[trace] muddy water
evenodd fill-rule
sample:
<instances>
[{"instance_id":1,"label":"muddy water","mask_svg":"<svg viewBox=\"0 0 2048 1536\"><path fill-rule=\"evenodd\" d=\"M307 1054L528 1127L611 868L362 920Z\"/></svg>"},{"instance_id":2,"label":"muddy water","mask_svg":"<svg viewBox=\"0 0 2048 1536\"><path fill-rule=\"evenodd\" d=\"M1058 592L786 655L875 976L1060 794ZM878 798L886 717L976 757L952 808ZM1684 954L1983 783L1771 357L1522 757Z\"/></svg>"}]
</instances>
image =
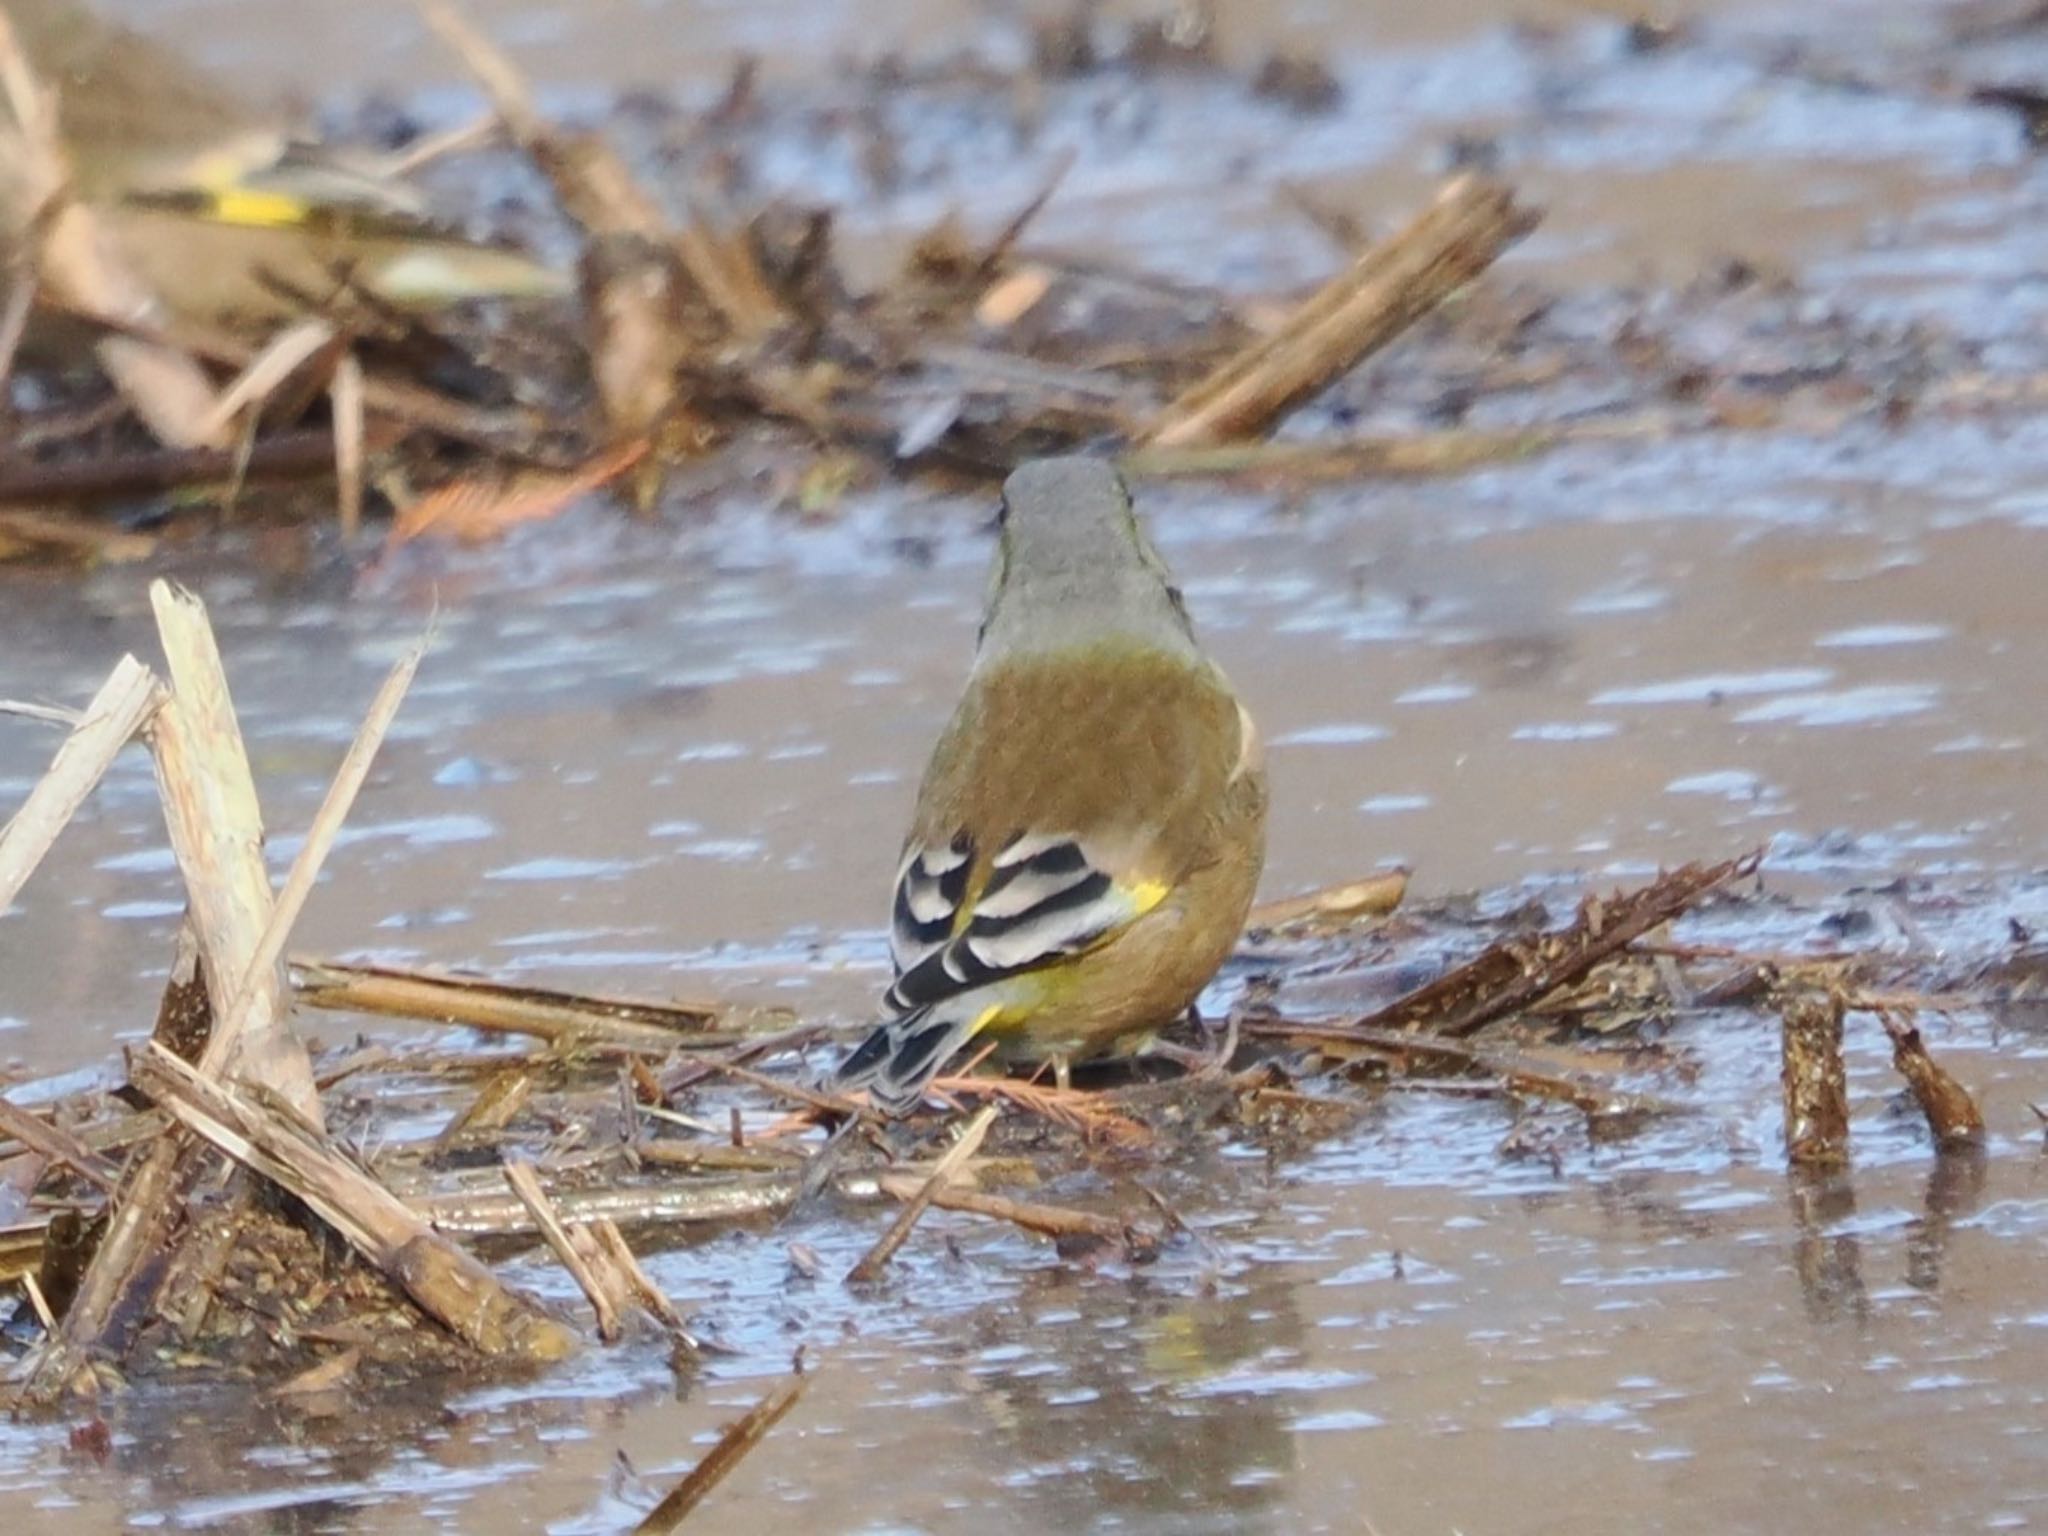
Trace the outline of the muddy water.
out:
<instances>
[{"instance_id":1,"label":"muddy water","mask_svg":"<svg viewBox=\"0 0 2048 1536\"><path fill-rule=\"evenodd\" d=\"M1881 1040L1854 1037L1859 1169L1845 1186L1797 1186L1779 1165L1770 1031L1742 1015L1685 1024L1701 1115L1594 1148L1566 1120L1542 1129L1557 1161L1505 1159L1502 1106L1400 1095L1298 1157L1228 1149L1164 1179L1201 1234L1144 1270L1089 1274L1003 1232L936 1220L879 1299L793 1275L782 1243L798 1236L838 1274L873 1236L873 1215L670 1247L650 1264L740 1350L681 1391L651 1348L598 1353L530 1388L422 1394L328 1420L289 1420L224 1390L143 1391L116 1404L106 1467L67 1454L62 1428L0 1427L0 1522L7 1530L614 1531L648 1501L615 1454L661 1486L805 1344L826 1366L805 1402L699 1518L703 1529L931 1530L1732 1531L2027 1528L2044 1520L2048 1206L2025 1101L2043 1097L2039 1034L1966 1013L1935 1033L1998 1133L1982 1163L1936 1163L1890 1096ZM1661 863L1769 845L1769 880L1825 906L1842 889L1931 873L1934 896L1869 902L1879 942L1985 957L2048 916L2043 564L2045 429L1932 414L1901 425L1593 444L1443 480L1278 494L1159 484L1140 492L1197 617L1274 740L1272 895L1406 861L1424 890L1631 878ZM364 577L326 553L282 563L258 536L164 563L212 602L283 861L374 685L438 601L440 640L299 932L302 946L636 990L719 993L852 1019L880 984L882 896L917 767L964 667L988 544L984 503L919 489L860 490L818 525L778 513L768 475L697 481L653 529L588 508L481 553L418 555ZM1317 273L1330 258L1272 199L1282 178L1396 209L1436 175L1451 133L1493 136L1554 217L1514 267L1566 292L1689 277L1729 252L1777 264L1873 329L1931 323L1992 367L2037 368L2045 181L2007 120L1940 95L1849 91L1762 64L1795 34L1847 69L1895 69L1931 36L1936 8L1727 9L1696 45L1638 59L1565 7L1539 43L1472 6L1301 11L1352 90L1339 116L1303 123L1194 78L1130 98L1097 81L1050 109L1055 130L1102 134L1047 217L1047 238L1116 246L1174 272L1257 288ZM0 1050L30 1076L101 1068L150 1018L177 906L146 763L126 760L0 929ZM661 70L709 92L760 16L723 5L668 12L487 9L564 92ZM146 571L55 581L0 571L0 693L80 701L122 647L147 647ZM271 2L126 7L280 86L435 81L437 67L324 8L339 74L285 42L307 19ZM953 199L993 223L1035 183L1052 149L961 131L912 184L868 204L879 234ZM829 6L777 65L795 99L838 49L1016 39L982 8L934 5L873 16ZM863 196L841 153L799 135L770 158L786 185ZM0 733L0 804L26 791L52 741L20 724ZM1227 188L1195 154L1223 109L1247 159ZM1781 946L1816 940L1810 918L1704 937ZM566 1297L552 1269L529 1263L519 1277Z\"/></svg>"}]
</instances>

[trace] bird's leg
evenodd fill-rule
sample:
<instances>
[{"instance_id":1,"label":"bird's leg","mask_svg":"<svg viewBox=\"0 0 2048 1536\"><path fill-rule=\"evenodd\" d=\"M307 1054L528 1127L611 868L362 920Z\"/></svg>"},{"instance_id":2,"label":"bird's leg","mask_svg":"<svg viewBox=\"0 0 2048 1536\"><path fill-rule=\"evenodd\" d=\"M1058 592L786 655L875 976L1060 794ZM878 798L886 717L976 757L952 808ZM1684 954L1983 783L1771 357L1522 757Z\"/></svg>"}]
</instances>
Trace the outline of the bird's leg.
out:
<instances>
[{"instance_id":1,"label":"bird's leg","mask_svg":"<svg viewBox=\"0 0 2048 1536\"><path fill-rule=\"evenodd\" d=\"M1190 1074L1214 1068L1215 1059L1209 1043L1214 1038L1197 1004L1190 1003L1180 1021L1192 1026L1203 1045L1197 1049L1157 1038L1151 1039L1146 1048L1147 1054L1160 1056L1179 1065Z\"/></svg>"},{"instance_id":2,"label":"bird's leg","mask_svg":"<svg viewBox=\"0 0 2048 1536\"><path fill-rule=\"evenodd\" d=\"M1063 1093L1071 1089L1071 1060L1066 1054L1056 1054L1051 1058L1056 1088Z\"/></svg>"}]
</instances>

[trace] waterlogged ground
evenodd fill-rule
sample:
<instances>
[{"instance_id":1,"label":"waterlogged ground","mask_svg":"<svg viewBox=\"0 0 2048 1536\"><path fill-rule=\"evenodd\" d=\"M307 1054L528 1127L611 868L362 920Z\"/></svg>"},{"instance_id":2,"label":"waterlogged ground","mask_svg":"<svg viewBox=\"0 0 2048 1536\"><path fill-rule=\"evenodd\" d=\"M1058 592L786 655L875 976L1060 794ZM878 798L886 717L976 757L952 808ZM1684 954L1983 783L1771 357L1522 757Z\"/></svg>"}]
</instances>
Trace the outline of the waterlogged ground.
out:
<instances>
[{"instance_id":1,"label":"waterlogged ground","mask_svg":"<svg viewBox=\"0 0 2048 1536\"><path fill-rule=\"evenodd\" d=\"M1737 1012L1680 1021L1697 1113L1594 1147L1569 1116L1537 1125L1538 1157L1504 1156L1513 1112L1500 1102L1400 1093L1289 1155L1226 1147L1158 1179L1201 1234L1143 1269L1088 1272L1009 1232L936 1216L874 1297L838 1285L881 1217L846 1213L652 1252L656 1276L739 1350L679 1389L654 1345L599 1351L531 1387L434 1389L315 1418L221 1390L147 1388L114 1402L105 1464L67 1448L67 1425L0 1425L0 1525L12 1530L616 1531L806 1348L819 1379L692 1528L741 1531L775 1519L821 1530L1541 1532L2026 1529L2047 1519L2048 1188L2027 1103L2048 1094L2040 1016L2017 1010L1928 1022L1934 1048L1982 1096L1994 1136L1983 1160L1937 1162L1895 1091L1876 1028L1852 1027L1857 1169L1845 1185L1799 1187L1779 1159L1773 1026ZM2047 921L2044 429L2028 412L1927 411L1592 443L1449 478L1278 491L1153 484L1140 495L1202 627L1273 737L1272 896L1408 862L1422 891L1631 882L1661 864L1769 845L1765 882L1804 906L1705 921L1691 937L1766 949L1853 943L1961 973ZM835 6L773 62L774 102L818 121L755 149L761 184L863 206L852 231L877 242L955 202L993 228L1070 142L1087 148L1040 234L1258 292L1325 272L1332 252L1273 192L1291 180L1389 223L1443 171L1451 142L1494 157L1552 216L1499 279L1556 297L1535 329L1571 366L1471 406L1478 425L1565 419L1647 401L1687 365L1784 391L2040 369L2048 182L2011 115L1965 101L1971 83L2039 81L2039 33L1953 43L1954 7L1709 8L1693 36L1642 54L1597 15L1473 5L1227 29L1236 64L1287 38L1323 51L1348 91L1335 115L1302 119L1209 75L1054 83L1021 141L1012 101L962 87L892 111L909 166L893 190L872 188L830 111L836 50L1019 55L1006 14L934 4L854 32ZM383 670L437 610L438 642L299 933L300 946L624 990L728 995L853 1020L881 983L881 903L918 766L964 668L988 545L986 503L925 488L861 487L820 521L775 510L786 467L768 456L690 478L653 527L592 507L478 553L406 555L377 569L258 531L163 560L211 602L283 862ZM178 907L146 762L126 759L0 928L0 1051L22 1077L102 1071L151 1021ZM504 5L485 11L566 102L654 78L708 101L734 48L767 46L754 12ZM148 648L147 570L71 578L0 571L0 694L82 701L122 648ZM186 36L203 58L301 88L388 83L453 116L437 65L322 11L341 69L311 77L274 0L136 4L135 18ZM1369 426L1440 425L1456 333L1392 356L1342 402ZM18 723L0 731L0 805L20 799L53 739ZM1792 280L1783 289L1702 282L1732 255ZM1630 371L1616 334L1627 320L1659 338L1659 362ZM516 1277L567 1301L560 1273L529 1260ZM822 1279L791 1270L791 1237L818 1251Z\"/></svg>"}]
</instances>

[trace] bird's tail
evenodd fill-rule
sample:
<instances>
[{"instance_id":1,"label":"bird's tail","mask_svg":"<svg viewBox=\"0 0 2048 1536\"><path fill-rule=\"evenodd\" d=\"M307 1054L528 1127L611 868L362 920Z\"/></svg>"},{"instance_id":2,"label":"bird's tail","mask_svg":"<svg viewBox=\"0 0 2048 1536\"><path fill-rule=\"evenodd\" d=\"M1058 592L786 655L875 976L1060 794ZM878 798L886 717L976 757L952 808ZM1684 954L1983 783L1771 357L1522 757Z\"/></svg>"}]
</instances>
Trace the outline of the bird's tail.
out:
<instances>
[{"instance_id":1,"label":"bird's tail","mask_svg":"<svg viewBox=\"0 0 2048 1536\"><path fill-rule=\"evenodd\" d=\"M967 1040L986 1024L995 1010L966 996L937 1001L878 1024L835 1070L834 1085L842 1089L866 1087L871 1103L886 1115L899 1116L914 1108L930 1081Z\"/></svg>"}]
</instances>

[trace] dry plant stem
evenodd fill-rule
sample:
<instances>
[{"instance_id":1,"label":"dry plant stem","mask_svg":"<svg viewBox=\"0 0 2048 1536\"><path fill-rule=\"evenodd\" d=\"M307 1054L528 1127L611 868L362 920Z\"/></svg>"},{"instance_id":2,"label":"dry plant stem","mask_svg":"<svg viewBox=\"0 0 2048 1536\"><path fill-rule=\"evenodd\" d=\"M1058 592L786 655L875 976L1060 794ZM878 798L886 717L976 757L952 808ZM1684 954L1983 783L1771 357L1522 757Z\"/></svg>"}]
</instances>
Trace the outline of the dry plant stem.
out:
<instances>
[{"instance_id":1,"label":"dry plant stem","mask_svg":"<svg viewBox=\"0 0 2048 1536\"><path fill-rule=\"evenodd\" d=\"M675 403L677 371L686 354L674 277L675 262L692 263L691 243L670 244L672 237L659 210L607 145L591 135L571 140L557 134L538 111L524 77L512 62L446 0L417 0L422 17L476 76L513 139L547 176L563 209L589 236L584 265L586 310L593 320L592 367L608 426L615 440L651 435ZM716 262L693 270L708 300L722 308L731 303ZM689 237L700 247L706 238L700 230Z\"/></svg>"},{"instance_id":2,"label":"dry plant stem","mask_svg":"<svg viewBox=\"0 0 2048 1536\"><path fill-rule=\"evenodd\" d=\"M1135 478L1241 477L1299 483L1377 476L1406 478L1458 473L1482 465L1523 459L1568 443L1621 441L1672 436L1678 425L1668 413L1522 429L1448 429L1388 437L1236 442L1170 447L1149 444L1120 456L1119 468Z\"/></svg>"},{"instance_id":3,"label":"dry plant stem","mask_svg":"<svg viewBox=\"0 0 2048 1536\"><path fill-rule=\"evenodd\" d=\"M1578 981L1600 963L1684 912L1721 885L1755 872L1760 854L1711 865L1689 864L1665 874L1649 886L1613 898L1586 897L1572 925L1563 931L1496 943L1474 959L1359 1022L1369 1028L1426 1030L1440 1036L1461 1037L1527 1007L1561 987Z\"/></svg>"},{"instance_id":4,"label":"dry plant stem","mask_svg":"<svg viewBox=\"0 0 2048 1536\"><path fill-rule=\"evenodd\" d=\"M114 1202L109 1226L85 1273L60 1328L37 1359L24 1393L25 1400L47 1405L63 1396L96 1353L118 1353L135 1318L138 1290L147 1277L147 1263L161 1252L178 1213L174 1199L181 1166L191 1143L183 1133L172 1133L154 1140L140 1163L133 1166Z\"/></svg>"},{"instance_id":5,"label":"dry plant stem","mask_svg":"<svg viewBox=\"0 0 2048 1536\"><path fill-rule=\"evenodd\" d=\"M234 450L208 447L195 449L169 448L102 459L72 459L46 463L0 462L0 503L89 504L174 491L222 485L235 478L239 456ZM328 478L334 471L332 435L324 430L310 429L279 434L256 443L241 466L243 484ZM393 439L386 433L379 443Z\"/></svg>"},{"instance_id":6,"label":"dry plant stem","mask_svg":"<svg viewBox=\"0 0 2048 1536\"><path fill-rule=\"evenodd\" d=\"M152 583L151 597L172 683L172 696L158 715L153 736L158 776L172 848L181 870L215 1019L200 1066L208 1075L234 1074L274 1090L316 1126L322 1120L309 1057L289 1028L275 940L265 944L275 905L261 851L264 833L253 781L213 632L199 598L162 580Z\"/></svg>"},{"instance_id":7,"label":"dry plant stem","mask_svg":"<svg viewBox=\"0 0 2048 1536\"><path fill-rule=\"evenodd\" d=\"M1981 1146L1985 1132L1984 1118L1972 1095L1930 1055L1919 1030L1910 1018L1886 1008L1879 1015L1893 1046L1894 1066L1906 1080L1938 1146L1946 1150Z\"/></svg>"},{"instance_id":8,"label":"dry plant stem","mask_svg":"<svg viewBox=\"0 0 2048 1536\"><path fill-rule=\"evenodd\" d=\"M530 1214L547 1245L583 1291L592 1306L600 1339L615 1342L622 1333L622 1311L628 1300L626 1283L614 1266L599 1263L573 1240L572 1234L550 1202L531 1163L521 1160L507 1162L502 1169L507 1183Z\"/></svg>"},{"instance_id":9,"label":"dry plant stem","mask_svg":"<svg viewBox=\"0 0 2048 1536\"><path fill-rule=\"evenodd\" d=\"M333 424L338 518L343 539L353 539L360 529L364 496L366 426L363 369L354 352L347 352L338 361L330 389Z\"/></svg>"},{"instance_id":10,"label":"dry plant stem","mask_svg":"<svg viewBox=\"0 0 2048 1536\"><path fill-rule=\"evenodd\" d=\"M132 656L124 656L105 681L25 802L0 832L0 911L4 913L63 828L98 783L122 747L152 718L165 697L153 674Z\"/></svg>"},{"instance_id":11,"label":"dry plant stem","mask_svg":"<svg viewBox=\"0 0 2048 1536\"><path fill-rule=\"evenodd\" d=\"M92 213L71 196L70 173L60 140L55 96L36 80L5 13L0 11L0 90L9 110L0 116L0 226L32 238L40 287L58 301L144 323L154 322L161 314L156 298L124 266ZM103 368L154 435L173 447L224 446L229 438L208 420L215 400L209 381L190 357L166 345L116 335L103 338L96 347Z\"/></svg>"},{"instance_id":12,"label":"dry plant stem","mask_svg":"<svg viewBox=\"0 0 2048 1536\"><path fill-rule=\"evenodd\" d=\"M1255 906L1246 917L1246 929L1266 929L1304 922L1349 922L1360 918L1386 916L1397 909L1407 890L1408 872L1397 870Z\"/></svg>"},{"instance_id":13,"label":"dry plant stem","mask_svg":"<svg viewBox=\"0 0 2048 1536\"><path fill-rule=\"evenodd\" d=\"M482 1353L542 1361L561 1360L576 1347L573 1334L525 1298L503 1286L484 1265L433 1228L404 1203L334 1149L316 1131L225 1083L209 1080L152 1042L137 1056L133 1069L137 1083L180 1121L237 1162L269 1178L304 1201L366 1259L396 1280L425 1312Z\"/></svg>"},{"instance_id":14,"label":"dry plant stem","mask_svg":"<svg viewBox=\"0 0 2048 1536\"><path fill-rule=\"evenodd\" d=\"M1244 1033L1254 1036L1347 1045L1383 1056L1417 1059L1436 1066L1464 1066L1499 1079L1508 1091L1570 1104L1591 1116L1681 1113L1687 1106L1651 1095L1618 1089L1580 1074L1564 1073L1514 1051L1473 1046L1460 1041L1358 1025L1254 1021L1243 1024Z\"/></svg>"},{"instance_id":15,"label":"dry plant stem","mask_svg":"<svg viewBox=\"0 0 2048 1536\"><path fill-rule=\"evenodd\" d=\"M354 789L367 765L361 738L343 768L340 803L332 792L279 903L273 903L261 852L262 828L254 787L212 631L199 600L160 581L150 589L174 688L158 713L152 740L168 830L188 893L188 923L197 943L206 999L235 998L230 1010L213 1009L198 1069L214 1076L234 1068L273 1092L311 1127L322 1124L310 1060L286 1020L279 953ZM87 1270L60 1337L41 1359L30 1391L45 1402L61 1394L91 1352L120 1345L119 1333L136 1310L137 1292L177 1217L174 1196L190 1141L179 1133L160 1137L134 1169L114 1202L114 1220Z\"/></svg>"},{"instance_id":16,"label":"dry plant stem","mask_svg":"<svg viewBox=\"0 0 2048 1536\"><path fill-rule=\"evenodd\" d=\"M25 1147L53 1161L64 1163L106 1193L112 1194L116 1186L115 1170L108 1167L103 1159L79 1142L74 1135L0 1098L0 1133L11 1137Z\"/></svg>"},{"instance_id":17,"label":"dry plant stem","mask_svg":"<svg viewBox=\"0 0 2048 1536\"><path fill-rule=\"evenodd\" d=\"M5 404L6 386L11 376L20 344L26 332L28 319L35 303L37 287L33 266L26 262L16 262L8 275L9 289L4 307L0 307L0 419L4 419L7 409Z\"/></svg>"},{"instance_id":18,"label":"dry plant stem","mask_svg":"<svg viewBox=\"0 0 2048 1536\"><path fill-rule=\"evenodd\" d=\"M524 1064L490 1076L473 1099L436 1139L436 1151L446 1151L487 1137L503 1130L529 1102L536 1085L536 1072Z\"/></svg>"},{"instance_id":19,"label":"dry plant stem","mask_svg":"<svg viewBox=\"0 0 2048 1536\"><path fill-rule=\"evenodd\" d=\"M27 511L0 508L0 536L31 545L62 551L109 563L128 563L147 558L157 548L157 540L152 536L126 533L119 528L59 511Z\"/></svg>"},{"instance_id":20,"label":"dry plant stem","mask_svg":"<svg viewBox=\"0 0 2048 1536\"><path fill-rule=\"evenodd\" d=\"M709 1493L734 1470L741 1460L799 1400L810 1378L797 1373L787 1380L726 1429L716 1444L666 1497L634 1528L635 1536L663 1536L678 1529Z\"/></svg>"},{"instance_id":21,"label":"dry plant stem","mask_svg":"<svg viewBox=\"0 0 2048 1536\"><path fill-rule=\"evenodd\" d=\"M1000 1105L992 1103L985 1105L963 1128L957 1140L938 1162L922 1186L907 1202L891 1226L845 1277L849 1284L870 1283L878 1278L930 1206L937 1194L976 1151L999 1113Z\"/></svg>"},{"instance_id":22,"label":"dry plant stem","mask_svg":"<svg viewBox=\"0 0 2048 1536\"><path fill-rule=\"evenodd\" d=\"M699 1348L699 1341L688 1332L683 1317L666 1293L641 1266L617 1225L610 1218L599 1217L587 1227L625 1282L627 1288L645 1310L655 1317L673 1338L694 1350Z\"/></svg>"},{"instance_id":23,"label":"dry plant stem","mask_svg":"<svg viewBox=\"0 0 2048 1536\"><path fill-rule=\"evenodd\" d=\"M652 1187L557 1189L550 1193L558 1211L567 1221L595 1222L608 1219L625 1226L724 1223L778 1213L790 1207L800 1192L801 1180L795 1172L718 1181L693 1177L673 1185ZM533 1235L536 1231L529 1212L508 1191L466 1189L409 1196L407 1205L438 1230L472 1236ZM873 1200L881 1193L874 1175L852 1172L833 1181L836 1194L850 1200Z\"/></svg>"},{"instance_id":24,"label":"dry plant stem","mask_svg":"<svg viewBox=\"0 0 2048 1536\"><path fill-rule=\"evenodd\" d=\"M1800 992L1784 998L1781 1010L1781 1081L1784 1104L1784 1132L1788 1159L1796 1167L1820 1168L1846 1165L1849 1155L1849 1118L1845 1067L1842 1054L1844 1006L1841 996L1833 992Z\"/></svg>"},{"instance_id":25,"label":"dry plant stem","mask_svg":"<svg viewBox=\"0 0 2048 1536\"><path fill-rule=\"evenodd\" d=\"M267 924L235 992L213 991L213 997L232 996L235 1002L219 1016L201 1066L215 1071L226 1070L236 1040L259 1037L266 1030L290 1033L282 1018L284 992L280 963L286 943L423 658L430 637L423 637L402 656L381 686L308 831L304 843L270 911ZM255 1074L244 1074L283 1093L315 1126L320 1123L318 1094L303 1046L294 1038L289 1041L295 1054L292 1087ZM302 1066L303 1090L296 1088ZM278 1010L274 1020L264 1010Z\"/></svg>"},{"instance_id":26,"label":"dry plant stem","mask_svg":"<svg viewBox=\"0 0 2048 1536\"><path fill-rule=\"evenodd\" d=\"M1128 1225L1119 1219L1085 1211L1015 1200L969 1188L947 1188L934 1191L929 1203L941 1209L985 1216L1051 1238L1084 1236L1122 1242L1128 1235ZM904 1175L883 1174L878 1181L883 1192L900 1201L913 1200L929 1182Z\"/></svg>"},{"instance_id":27,"label":"dry plant stem","mask_svg":"<svg viewBox=\"0 0 2048 1536\"><path fill-rule=\"evenodd\" d=\"M337 333L333 325L322 319L308 318L284 326L249 361L238 375L220 392L204 425L209 438L232 431L246 411L252 419L279 389L308 362L335 344Z\"/></svg>"},{"instance_id":28,"label":"dry plant stem","mask_svg":"<svg viewBox=\"0 0 2048 1536\"><path fill-rule=\"evenodd\" d=\"M713 1003L661 1001L575 993L388 966L352 965L311 957L294 957L290 965L299 1001L308 1007L381 1014L464 1026L487 1031L530 1035L560 1046L609 1045L661 1054L728 1023L728 1011Z\"/></svg>"},{"instance_id":29,"label":"dry plant stem","mask_svg":"<svg viewBox=\"0 0 2048 1536\"><path fill-rule=\"evenodd\" d=\"M1361 255L1350 267L1303 303L1278 332L1243 349L1171 403L1146 431L1145 443L1167 448L1257 436L1307 396L1347 372L1481 272L1535 224L1535 215L1517 206L1507 188L1466 175L1448 184L1427 211L1397 235Z\"/></svg>"}]
</instances>

